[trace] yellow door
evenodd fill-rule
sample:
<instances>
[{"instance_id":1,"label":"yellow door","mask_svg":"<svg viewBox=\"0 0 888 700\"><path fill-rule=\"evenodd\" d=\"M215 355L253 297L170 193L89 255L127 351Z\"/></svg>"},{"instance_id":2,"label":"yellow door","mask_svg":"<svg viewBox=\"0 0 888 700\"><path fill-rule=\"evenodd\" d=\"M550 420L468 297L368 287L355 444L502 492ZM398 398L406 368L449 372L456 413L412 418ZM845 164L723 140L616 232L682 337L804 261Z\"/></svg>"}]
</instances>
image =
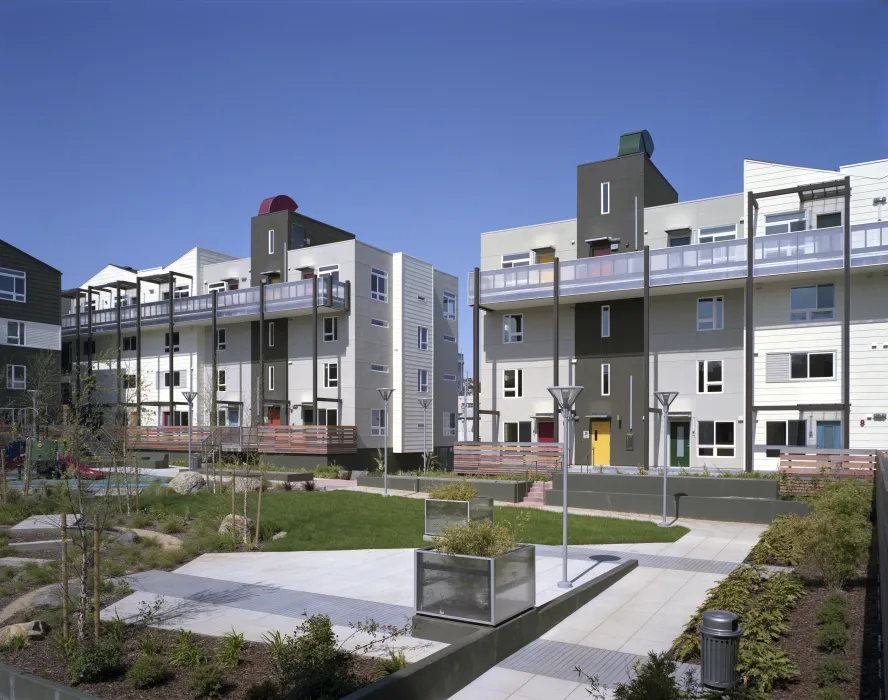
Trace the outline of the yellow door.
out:
<instances>
[{"instance_id":1,"label":"yellow door","mask_svg":"<svg viewBox=\"0 0 888 700\"><path fill-rule=\"evenodd\" d=\"M599 466L610 466L610 422L593 420L590 427L590 433L592 449L592 464Z\"/></svg>"}]
</instances>

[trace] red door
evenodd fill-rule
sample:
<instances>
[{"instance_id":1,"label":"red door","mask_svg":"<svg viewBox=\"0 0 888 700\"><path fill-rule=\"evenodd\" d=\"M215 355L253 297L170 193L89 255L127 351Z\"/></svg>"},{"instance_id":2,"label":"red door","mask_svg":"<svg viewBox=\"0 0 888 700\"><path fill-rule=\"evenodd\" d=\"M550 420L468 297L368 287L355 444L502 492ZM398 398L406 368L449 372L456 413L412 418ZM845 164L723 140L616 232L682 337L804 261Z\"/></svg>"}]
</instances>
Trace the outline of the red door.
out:
<instances>
[{"instance_id":1,"label":"red door","mask_svg":"<svg viewBox=\"0 0 888 700\"><path fill-rule=\"evenodd\" d=\"M271 406L267 408L268 424L271 425L280 425L280 406Z\"/></svg>"},{"instance_id":2,"label":"red door","mask_svg":"<svg viewBox=\"0 0 888 700\"><path fill-rule=\"evenodd\" d=\"M554 442L554 421L540 421L538 424L538 442Z\"/></svg>"},{"instance_id":3,"label":"red door","mask_svg":"<svg viewBox=\"0 0 888 700\"><path fill-rule=\"evenodd\" d=\"M612 254L611 253L610 243L604 246L600 246L593 248L592 253L592 257L598 257Z\"/></svg>"}]
</instances>

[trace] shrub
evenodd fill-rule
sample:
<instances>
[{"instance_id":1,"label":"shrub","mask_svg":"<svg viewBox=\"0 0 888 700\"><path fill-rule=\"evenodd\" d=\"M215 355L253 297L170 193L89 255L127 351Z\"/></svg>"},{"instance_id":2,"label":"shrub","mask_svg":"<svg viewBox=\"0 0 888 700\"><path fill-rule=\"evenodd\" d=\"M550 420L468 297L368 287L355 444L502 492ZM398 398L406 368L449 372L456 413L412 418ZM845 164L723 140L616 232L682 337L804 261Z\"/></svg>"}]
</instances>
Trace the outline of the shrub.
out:
<instances>
[{"instance_id":1,"label":"shrub","mask_svg":"<svg viewBox=\"0 0 888 700\"><path fill-rule=\"evenodd\" d=\"M771 564L781 566L797 566L802 560L804 549L806 532L808 523L805 518L791 515L777 517L760 538L758 542L750 552L750 562L754 564Z\"/></svg>"},{"instance_id":2,"label":"shrub","mask_svg":"<svg viewBox=\"0 0 888 700\"><path fill-rule=\"evenodd\" d=\"M260 683L252 685L245 693L243 700L279 700L280 694L277 686L273 681L267 680Z\"/></svg>"},{"instance_id":3,"label":"shrub","mask_svg":"<svg viewBox=\"0 0 888 700\"><path fill-rule=\"evenodd\" d=\"M180 628L177 633L176 637L170 649L169 656L170 662L176 666L187 667L195 667L201 664L204 658L201 649L195 641L192 632Z\"/></svg>"},{"instance_id":4,"label":"shrub","mask_svg":"<svg viewBox=\"0 0 888 700\"><path fill-rule=\"evenodd\" d=\"M301 487L303 491L308 492L313 492L317 490L317 483L312 479L301 482Z\"/></svg>"},{"instance_id":5,"label":"shrub","mask_svg":"<svg viewBox=\"0 0 888 700\"><path fill-rule=\"evenodd\" d=\"M339 478L339 474L340 468L335 465L318 465L314 471L314 476L317 478L328 478L335 479Z\"/></svg>"},{"instance_id":6,"label":"shrub","mask_svg":"<svg viewBox=\"0 0 888 700\"><path fill-rule=\"evenodd\" d=\"M815 673L815 680L820 687L827 686L846 681L850 679L850 670L846 661L840 657L835 655L826 657L816 668Z\"/></svg>"},{"instance_id":7,"label":"shrub","mask_svg":"<svg viewBox=\"0 0 888 700\"><path fill-rule=\"evenodd\" d=\"M0 647L0 651L21 651L27 644L27 640L25 636L21 634L14 634L7 639L5 643Z\"/></svg>"},{"instance_id":8,"label":"shrub","mask_svg":"<svg viewBox=\"0 0 888 700\"><path fill-rule=\"evenodd\" d=\"M104 641L94 644L90 644L77 648L71 653L67 666L67 677L69 685L76 685L80 683L91 683L111 679L121 674L124 668L122 652L120 645L112 641Z\"/></svg>"},{"instance_id":9,"label":"shrub","mask_svg":"<svg viewBox=\"0 0 888 700\"><path fill-rule=\"evenodd\" d=\"M388 656L378 659L377 663L377 667L373 675L375 680L385 677L406 667L407 664L405 655L402 650L388 649Z\"/></svg>"},{"instance_id":10,"label":"shrub","mask_svg":"<svg viewBox=\"0 0 888 700\"><path fill-rule=\"evenodd\" d=\"M814 566L820 573L827 586L839 590L846 581L857 573L869 549L871 538L871 524L858 516L849 516L828 510L821 510L808 517L810 521L809 534L805 551L805 560Z\"/></svg>"},{"instance_id":11,"label":"shrub","mask_svg":"<svg viewBox=\"0 0 888 700\"><path fill-rule=\"evenodd\" d=\"M680 700L683 696L682 689L674 676L677 666L675 662L669 659L666 653L657 654L650 651L646 660L637 662L634 667L634 677L629 683L616 685L613 696L614 700ZM691 679L685 681L693 687Z\"/></svg>"},{"instance_id":12,"label":"shrub","mask_svg":"<svg viewBox=\"0 0 888 700\"><path fill-rule=\"evenodd\" d=\"M821 626L815 633L815 637L820 649L828 653L843 653L848 642L849 636L848 631L842 622L830 622Z\"/></svg>"},{"instance_id":13,"label":"shrub","mask_svg":"<svg viewBox=\"0 0 888 700\"><path fill-rule=\"evenodd\" d=\"M225 634L222 638L217 649L217 659L222 665L234 667L240 663L242 655L246 647L243 633L238 633L232 628L231 632Z\"/></svg>"},{"instance_id":14,"label":"shrub","mask_svg":"<svg viewBox=\"0 0 888 700\"><path fill-rule=\"evenodd\" d=\"M137 643L137 647L140 653L145 656L149 656L159 654L161 649L156 637L152 632L148 631L145 635L140 638Z\"/></svg>"},{"instance_id":15,"label":"shrub","mask_svg":"<svg viewBox=\"0 0 888 700\"><path fill-rule=\"evenodd\" d=\"M216 698L221 697L225 680L223 670L217 665L212 663L198 666L192 670L187 682L187 689L197 698Z\"/></svg>"},{"instance_id":16,"label":"shrub","mask_svg":"<svg viewBox=\"0 0 888 700\"><path fill-rule=\"evenodd\" d=\"M185 529L185 523L184 518L177 516L171 516L163 522L160 526L161 531L167 534L175 534L183 532Z\"/></svg>"},{"instance_id":17,"label":"shrub","mask_svg":"<svg viewBox=\"0 0 888 700\"><path fill-rule=\"evenodd\" d=\"M444 527L435 538L435 550L448 554L463 555L484 556L491 557L500 555L517 547L515 538L509 529L488 520L482 521L470 521L465 524L456 523Z\"/></svg>"},{"instance_id":18,"label":"shrub","mask_svg":"<svg viewBox=\"0 0 888 700\"><path fill-rule=\"evenodd\" d=\"M831 623L839 623L847 627L850 623L850 615L849 604L845 596L840 593L833 593L828 596L817 610L816 614L818 622L825 625Z\"/></svg>"},{"instance_id":19,"label":"shrub","mask_svg":"<svg viewBox=\"0 0 888 700\"><path fill-rule=\"evenodd\" d=\"M846 700L846 695L836 688L829 687L827 688L820 688L816 690L813 696L813 700Z\"/></svg>"},{"instance_id":20,"label":"shrub","mask_svg":"<svg viewBox=\"0 0 888 700\"><path fill-rule=\"evenodd\" d=\"M737 669L751 687L766 693L772 690L775 686L791 679L798 674L798 668L781 649L775 647L772 642L764 642L743 638L741 641Z\"/></svg>"},{"instance_id":21,"label":"shrub","mask_svg":"<svg viewBox=\"0 0 888 700\"><path fill-rule=\"evenodd\" d=\"M865 483L848 479L826 484L820 493L812 499L811 506L812 511L816 514L827 512L849 519L858 519L869 520L872 512L873 487L871 483Z\"/></svg>"},{"instance_id":22,"label":"shrub","mask_svg":"<svg viewBox=\"0 0 888 700\"><path fill-rule=\"evenodd\" d=\"M465 480L455 480L454 483L447 484L439 486L431 490L429 494L429 498L443 500L470 500L477 497L477 490L472 484Z\"/></svg>"},{"instance_id":23,"label":"shrub","mask_svg":"<svg viewBox=\"0 0 888 700\"><path fill-rule=\"evenodd\" d=\"M157 655L140 655L126 673L126 680L134 689L145 689L155 687L164 684L172 677L172 673L166 661Z\"/></svg>"},{"instance_id":24,"label":"shrub","mask_svg":"<svg viewBox=\"0 0 888 700\"><path fill-rule=\"evenodd\" d=\"M133 514L130 518L128 524L130 528L142 529L152 525L154 521L151 515L145 511L140 511Z\"/></svg>"}]
</instances>

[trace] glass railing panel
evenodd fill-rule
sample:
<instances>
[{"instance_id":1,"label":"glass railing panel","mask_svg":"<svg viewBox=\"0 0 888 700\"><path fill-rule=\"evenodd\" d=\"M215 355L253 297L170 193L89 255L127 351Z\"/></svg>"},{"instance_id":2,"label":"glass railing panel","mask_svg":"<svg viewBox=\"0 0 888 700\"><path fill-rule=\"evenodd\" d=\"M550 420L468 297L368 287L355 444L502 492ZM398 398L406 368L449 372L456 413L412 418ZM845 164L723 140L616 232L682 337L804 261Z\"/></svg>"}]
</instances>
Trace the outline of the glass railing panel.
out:
<instances>
[{"instance_id":1,"label":"glass railing panel","mask_svg":"<svg viewBox=\"0 0 888 700\"><path fill-rule=\"evenodd\" d=\"M794 232L756 237L754 244L754 275L759 276L803 271L837 269L843 266L843 230L841 226L821 229Z\"/></svg>"},{"instance_id":2,"label":"glass railing panel","mask_svg":"<svg viewBox=\"0 0 888 700\"><path fill-rule=\"evenodd\" d=\"M597 292L641 288L643 285L644 252L632 252L561 262L560 267L560 295L565 296Z\"/></svg>"},{"instance_id":3,"label":"glass railing panel","mask_svg":"<svg viewBox=\"0 0 888 700\"><path fill-rule=\"evenodd\" d=\"M888 222L874 222L869 224L863 224L851 227L851 266L860 266L878 264L888 264Z\"/></svg>"},{"instance_id":4,"label":"glass railing panel","mask_svg":"<svg viewBox=\"0 0 888 700\"><path fill-rule=\"evenodd\" d=\"M746 239L735 240L651 250L651 286L746 277L747 268Z\"/></svg>"}]
</instances>

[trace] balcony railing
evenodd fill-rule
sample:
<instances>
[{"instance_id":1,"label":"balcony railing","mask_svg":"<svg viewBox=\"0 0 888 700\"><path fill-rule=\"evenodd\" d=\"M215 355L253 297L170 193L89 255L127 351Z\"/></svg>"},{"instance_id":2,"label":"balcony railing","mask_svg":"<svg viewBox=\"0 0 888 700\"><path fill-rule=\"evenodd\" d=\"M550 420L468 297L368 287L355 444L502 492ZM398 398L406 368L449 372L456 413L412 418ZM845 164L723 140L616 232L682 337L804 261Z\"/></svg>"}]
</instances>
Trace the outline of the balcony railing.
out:
<instances>
[{"instance_id":1,"label":"balcony railing","mask_svg":"<svg viewBox=\"0 0 888 700\"><path fill-rule=\"evenodd\" d=\"M656 286L746 278L747 273L747 243L745 239L650 250L650 284ZM828 228L756 237L754 243L753 273L755 277L808 271L841 269L843 262L843 227ZM643 289L643 252L631 252L561 262L560 296L566 297L612 291ZM554 270L551 264L481 271L481 303L513 302L552 297ZM851 267L888 264L888 221L851 226ZM474 278L469 274L468 303L474 303Z\"/></svg>"},{"instance_id":2,"label":"balcony railing","mask_svg":"<svg viewBox=\"0 0 888 700\"><path fill-rule=\"evenodd\" d=\"M299 280L265 286L265 312L312 309L312 280ZM241 289L217 293L217 317L221 319L259 314L259 287ZM212 320L212 294L172 299L175 324ZM141 304L141 327L162 326L168 324L170 300L156 301ZM342 282L332 282L332 299L327 299L329 292L326 284L318 284L318 305L340 310L346 309L346 285ZM93 332L108 332L116 330L117 308L93 310L92 315ZM137 311L135 305L121 307L121 328L127 330L135 328ZM62 317L62 333L68 337L76 332L77 314L69 314ZM80 319L81 330L88 329L89 321L87 312L81 310Z\"/></svg>"}]
</instances>

